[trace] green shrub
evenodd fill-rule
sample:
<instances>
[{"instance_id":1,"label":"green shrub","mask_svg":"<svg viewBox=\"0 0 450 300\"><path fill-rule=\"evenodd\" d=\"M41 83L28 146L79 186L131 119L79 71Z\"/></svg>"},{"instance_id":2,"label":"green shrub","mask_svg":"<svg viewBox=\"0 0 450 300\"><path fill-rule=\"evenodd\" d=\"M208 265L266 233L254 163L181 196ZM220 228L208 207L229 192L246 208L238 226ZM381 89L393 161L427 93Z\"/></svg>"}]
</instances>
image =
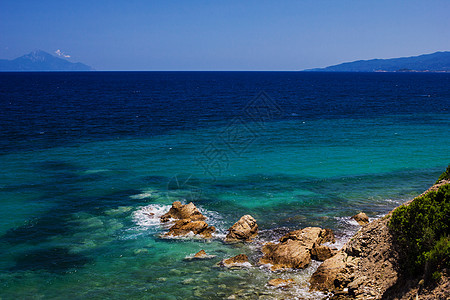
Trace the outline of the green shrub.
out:
<instances>
[{"instance_id":1,"label":"green shrub","mask_svg":"<svg viewBox=\"0 0 450 300\"><path fill-rule=\"evenodd\" d=\"M393 234L400 251L400 259L401 267L408 273L412 275L425 272L426 277L430 277L433 272L442 267L448 267L449 261L450 242L449 240L450 230L449 226L450 214L450 183L440 187L438 191L432 191L422 196L415 199L411 204L398 207L393 213L389 223L389 227Z\"/></svg>"},{"instance_id":2,"label":"green shrub","mask_svg":"<svg viewBox=\"0 0 450 300\"><path fill-rule=\"evenodd\" d=\"M433 248L429 251L424 253L424 259L425 257L426 266L425 264L426 269L435 270L445 268L450 268L450 238L447 236L442 236L436 243Z\"/></svg>"},{"instance_id":3,"label":"green shrub","mask_svg":"<svg viewBox=\"0 0 450 300\"><path fill-rule=\"evenodd\" d=\"M434 271L436 272L433 272L432 276L432 280L436 282L440 280L442 276L442 273L438 271Z\"/></svg>"},{"instance_id":4,"label":"green shrub","mask_svg":"<svg viewBox=\"0 0 450 300\"><path fill-rule=\"evenodd\" d=\"M436 182L437 183L442 180L447 179L445 180L450 180L450 165L449 165L446 170L446 171L441 174Z\"/></svg>"}]
</instances>

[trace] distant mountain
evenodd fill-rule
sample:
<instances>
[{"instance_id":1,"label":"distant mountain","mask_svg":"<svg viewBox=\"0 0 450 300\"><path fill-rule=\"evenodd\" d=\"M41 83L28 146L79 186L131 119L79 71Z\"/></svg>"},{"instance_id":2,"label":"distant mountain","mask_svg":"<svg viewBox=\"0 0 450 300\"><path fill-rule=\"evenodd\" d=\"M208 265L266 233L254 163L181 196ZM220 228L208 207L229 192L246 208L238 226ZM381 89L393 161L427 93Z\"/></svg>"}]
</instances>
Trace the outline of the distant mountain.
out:
<instances>
[{"instance_id":1,"label":"distant mountain","mask_svg":"<svg viewBox=\"0 0 450 300\"><path fill-rule=\"evenodd\" d=\"M310 69L305 71L334 72L450 72L450 51L439 52L417 56L388 59L382 59L362 60L344 63L323 68Z\"/></svg>"},{"instance_id":2,"label":"distant mountain","mask_svg":"<svg viewBox=\"0 0 450 300\"><path fill-rule=\"evenodd\" d=\"M30 53L12 60L0 59L0 71L91 71L95 69L87 65L80 63L73 63L61 58L52 55L44 51L40 50L36 50Z\"/></svg>"}]
</instances>

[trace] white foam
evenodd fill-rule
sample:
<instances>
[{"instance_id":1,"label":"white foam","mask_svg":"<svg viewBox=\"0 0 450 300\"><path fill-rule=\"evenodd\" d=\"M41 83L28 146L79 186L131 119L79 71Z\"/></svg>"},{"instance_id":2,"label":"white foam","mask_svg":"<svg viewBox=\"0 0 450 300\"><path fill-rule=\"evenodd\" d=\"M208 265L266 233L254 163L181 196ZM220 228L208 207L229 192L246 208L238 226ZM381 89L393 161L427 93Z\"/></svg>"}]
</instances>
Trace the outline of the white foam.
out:
<instances>
[{"instance_id":1,"label":"white foam","mask_svg":"<svg viewBox=\"0 0 450 300\"><path fill-rule=\"evenodd\" d=\"M208 254L204 256L199 257L195 257L196 252L192 254L188 255L183 259L190 261L191 260L202 260L211 259L216 257L216 255L208 255Z\"/></svg>"},{"instance_id":2,"label":"white foam","mask_svg":"<svg viewBox=\"0 0 450 300\"><path fill-rule=\"evenodd\" d=\"M151 204L140 208L133 213L133 220L138 226L145 227L149 227L158 226L161 224L160 217L164 214L168 212L171 206L169 205Z\"/></svg>"},{"instance_id":3,"label":"white foam","mask_svg":"<svg viewBox=\"0 0 450 300\"><path fill-rule=\"evenodd\" d=\"M344 245L361 227L357 222L350 217L335 217L336 221L337 219L340 224L340 228L341 226L344 230L340 230L341 234L340 238L336 238L336 243L335 243L331 245L337 248L337 249L341 249Z\"/></svg>"},{"instance_id":4,"label":"white foam","mask_svg":"<svg viewBox=\"0 0 450 300\"><path fill-rule=\"evenodd\" d=\"M133 213L133 220L139 229L143 230L154 229L162 229L166 232L174 222L173 218L168 222L161 223L160 217L168 212L171 206L172 205L155 204L151 204L146 206L140 207ZM224 239L226 231L224 229L222 218L219 213L213 211L209 211L201 207L197 207L202 214L207 218L207 223L215 227L217 231L212 234L214 238ZM164 235L162 232L161 237L165 239L204 239L192 233L181 236Z\"/></svg>"},{"instance_id":5,"label":"white foam","mask_svg":"<svg viewBox=\"0 0 450 300\"><path fill-rule=\"evenodd\" d=\"M386 202L391 203L397 204L401 204L405 201L397 200L389 199L385 199Z\"/></svg>"}]
</instances>

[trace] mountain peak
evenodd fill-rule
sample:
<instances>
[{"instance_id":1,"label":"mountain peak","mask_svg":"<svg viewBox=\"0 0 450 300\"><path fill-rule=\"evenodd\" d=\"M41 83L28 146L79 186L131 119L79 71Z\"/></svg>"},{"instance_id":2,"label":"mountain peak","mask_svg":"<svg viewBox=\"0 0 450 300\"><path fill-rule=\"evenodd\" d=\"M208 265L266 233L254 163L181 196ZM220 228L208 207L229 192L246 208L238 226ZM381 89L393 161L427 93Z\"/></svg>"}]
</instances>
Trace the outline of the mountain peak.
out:
<instances>
[{"instance_id":1,"label":"mountain peak","mask_svg":"<svg viewBox=\"0 0 450 300\"><path fill-rule=\"evenodd\" d=\"M54 56L42 50L38 49L34 50L28 54L22 56L22 58L24 58L28 59L32 61L45 61L46 59L50 59Z\"/></svg>"},{"instance_id":2,"label":"mountain peak","mask_svg":"<svg viewBox=\"0 0 450 300\"><path fill-rule=\"evenodd\" d=\"M57 57L44 51L39 49L36 49L31 52L15 59L11 60L0 60L0 71L91 71L95 69L87 65L80 63L73 63L59 57Z\"/></svg>"}]
</instances>

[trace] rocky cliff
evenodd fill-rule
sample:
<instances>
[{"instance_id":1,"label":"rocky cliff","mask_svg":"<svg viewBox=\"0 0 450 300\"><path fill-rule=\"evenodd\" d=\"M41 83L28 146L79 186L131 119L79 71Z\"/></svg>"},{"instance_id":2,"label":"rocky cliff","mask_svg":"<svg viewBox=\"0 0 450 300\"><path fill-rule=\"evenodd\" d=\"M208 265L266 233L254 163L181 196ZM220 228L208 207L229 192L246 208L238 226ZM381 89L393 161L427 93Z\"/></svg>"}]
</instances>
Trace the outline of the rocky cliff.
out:
<instances>
[{"instance_id":1,"label":"rocky cliff","mask_svg":"<svg viewBox=\"0 0 450 300\"><path fill-rule=\"evenodd\" d=\"M337 254L323 262L312 276L310 281L312 290L328 291L333 293L333 299L450 299L450 286L448 278L449 221L448 209L450 201L450 182L448 176L441 176L439 181L432 187L424 193L381 218L362 227L345 245ZM438 199L438 209L443 216L438 220L430 221L426 218L428 223L417 230L417 237L412 244L421 246L420 251L430 250L417 256L416 260L407 260L415 250L408 244L401 230L406 231L407 227L404 223L392 222L393 217L399 220L399 215L407 206L423 208L419 203L429 199ZM434 240L440 242L438 246L429 241L422 248L421 239L426 233L418 232L423 229L427 232L431 230ZM409 223L420 222L426 214L436 214L427 206L428 211L421 211L411 219ZM420 265L420 255L430 260ZM437 261L433 264L429 261L437 256ZM414 268L406 263L415 264ZM436 269L429 270L431 265ZM395 228L396 224L403 228ZM438 226L440 231L438 237ZM409 270L420 270L415 272ZM432 276L427 276L432 272Z\"/></svg>"}]
</instances>

